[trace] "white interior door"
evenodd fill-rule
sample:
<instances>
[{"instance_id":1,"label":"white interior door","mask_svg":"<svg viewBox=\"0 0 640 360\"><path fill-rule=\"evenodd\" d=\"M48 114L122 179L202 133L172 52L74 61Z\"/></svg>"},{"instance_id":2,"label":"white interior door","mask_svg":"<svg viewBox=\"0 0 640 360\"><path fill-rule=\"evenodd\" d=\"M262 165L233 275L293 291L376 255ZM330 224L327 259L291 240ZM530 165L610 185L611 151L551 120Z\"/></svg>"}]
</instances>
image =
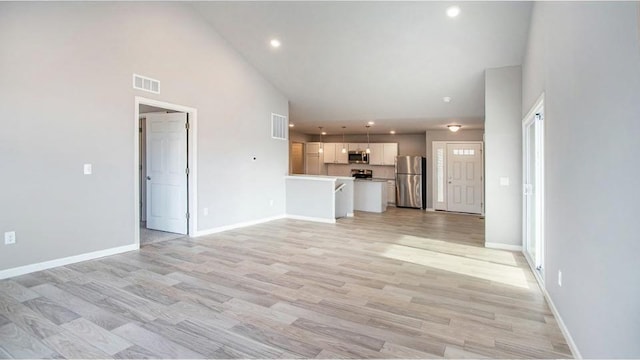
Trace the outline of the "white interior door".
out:
<instances>
[{"instance_id":1,"label":"white interior door","mask_svg":"<svg viewBox=\"0 0 640 360\"><path fill-rule=\"evenodd\" d=\"M462 144L447 144L447 211L473 213L482 213L482 149L481 144L473 143Z\"/></svg>"},{"instance_id":2,"label":"white interior door","mask_svg":"<svg viewBox=\"0 0 640 360\"><path fill-rule=\"evenodd\" d=\"M187 178L187 113L172 113L160 114L154 113L147 115L146 121L147 171L147 204L146 208L147 214L147 228L157 230L183 234L187 234L188 229Z\"/></svg>"}]
</instances>

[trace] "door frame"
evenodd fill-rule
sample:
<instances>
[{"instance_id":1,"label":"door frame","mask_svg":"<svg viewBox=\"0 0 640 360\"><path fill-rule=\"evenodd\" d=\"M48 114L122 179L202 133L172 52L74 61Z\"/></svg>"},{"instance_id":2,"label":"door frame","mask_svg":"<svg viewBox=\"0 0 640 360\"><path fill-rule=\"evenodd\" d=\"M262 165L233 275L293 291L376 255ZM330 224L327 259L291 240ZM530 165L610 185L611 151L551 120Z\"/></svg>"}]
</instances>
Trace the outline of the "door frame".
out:
<instances>
[{"instance_id":1,"label":"door frame","mask_svg":"<svg viewBox=\"0 0 640 360\"><path fill-rule=\"evenodd\" d=\"M437 185L437 177L435 156L437 148L444 146L445 151L444 154L444 173L445 179L447 178L448 164L446 146L448 144L480 144L482 155L480 159L481 163L481 212L480 217L485 215L486 202L485 199L485 170L484 165L485 161L484 156L484 141L478 140L471 140L467 141L461 140L452 141L442 140L436 141L432 141L431 164L432 162L431 171L431 176L432 206L433 210L448 211L447 207L448 201L448 190L447 181L444 182L444 209L440 208L436 208Z\"/></svg>"},{"instance_id":2,"label":"door frame","mask_svg":"<svg viewBox=\"0 0 640 360\"><path fill-rule=\"evenodd\" d=\"M545 275L545 201L544 182L545 184L545 170L544 135L545 131L544 120L544 94L543 92L522 120L522 171L523 187L522 192L523 196L522 207L523 205L522 222L522 251L532 271L540 283L544 284L546 276ZM527 250L528 229L526 192L526 188L527 173L529 158L527 151L528 147L527 127L536 121L538 114L542 114L542 118L536 127L535 145L539 155L538 164L534 164L535 168L535 179L538 186L535 193L536 201L536 206L535 210L536 214L537 222L536 236L537 240L539 261L531 258ZM536 270L539 264L541 270Z\"/></svg>"},{"instance_id":3,"label":"door frame","mask_svg":"<svg viewBox=\"0 0 640 360\"><path fill-rule=\"evenodd\" d=\"M134 159L133 163L134 169L134 218L135 222L134 233L134 242L139 249L140 245L140 183L139 158L140 154L139 145L139 129L140 105L147 105L175 111L187 113L188 117L189 126L187 130L187 165L189 169L188 180L187 184L188 188L187 195L189 218L188 216L187 236L195 236L197 229L197 126L197 109L190 107L166 102L137 96L135 96L134 103L134 125L133 130L134 136Z\"/></svg>"}]
</instances>

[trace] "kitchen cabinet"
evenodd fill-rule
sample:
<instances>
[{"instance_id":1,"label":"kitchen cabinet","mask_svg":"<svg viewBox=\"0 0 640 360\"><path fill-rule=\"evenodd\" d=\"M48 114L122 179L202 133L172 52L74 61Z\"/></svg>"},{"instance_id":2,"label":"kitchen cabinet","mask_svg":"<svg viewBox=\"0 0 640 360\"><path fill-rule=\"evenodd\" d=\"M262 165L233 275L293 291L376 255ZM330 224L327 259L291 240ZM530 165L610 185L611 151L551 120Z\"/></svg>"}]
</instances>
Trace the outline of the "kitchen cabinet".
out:
<instances>
[{"instance_id":1,"label":"kitchen cabinet","mask_svg":"<svg viewBox=\"0 0 640 360\"><path fill-rule=\"evenodd\" d=\"M398 155L398 144L396 143L384 143L383 150L383 165L395 165L396 158Z\"/></svg>"},{"instance_id":2,"label":"kitchen cabinet","mask_svg":"<svg viewBox=\"0 0 640 360\"><path fill-rule=\"evenodd\" d=\"M396 200L396 184L395 180L387 180L387 200L388 204L395 204Z\"/></svg>"},{"instance_id":3,"label":"kitchen cabinet","mask_svg":"<svg viewBox=\"0 0 640 360\"><path fill-rule=\"evenodd\" d=\"M348 151L356 151L361 152L365 151L367 147L367 143L349 143L348 146Z\"/></svg>"},{"instance_id":4,"label":"kitchen cabinet","mask_svg":"<svg viewBox=\"0 0 640 360\"><path fill-rule=\"evenodd\" d=\"M354 186L354 210L380 213L386 211L387 205L387 182L384 180L356 180Z\"/></svg>"},{"instance_id":5,"label":"kitchen cabinet","mask_svg":"<svg viewBox=\"0 0 640 360\"><path fill-rule=\"evenodd\" d=\"M369 164L372 165L384 165L384 144L382 143L372 143L369 145L371 151L369 155Z\"/></svg>"},{"instance_id":6,"label":"kitchen cabinet","mask_svg":"<svg viewBox=\"0 0 640 360\"><path fill-rule=\"evenodd\" d=\"M398 154L398 147L397 143L373 143L369 145L371 150L369 161L369 165L395 165L395 159Z\"/></svg>"},{"instance_id":7,"label":"kitchen cabinet","mask_svg":"<svg viewBox=\"0 0 640 360\"><path fill-rule=\"evenodd\" d=\"M317 142L313 143L311 142L305 144L305 174L314 175L320 175L325 174L325 167L323 159L323 153L318 152L322 143Z\"/></svg>"},{"instance_id":8,"label":"kitchen cabinet","mask_svg":"<svg viewBox=\"0 0 640 360\"><path fill-rule=\"evenodd\" d=\"M343 164L348 164L348 152L343 153L342 151L343 147L343 143L323 143L324 153L324 163ZM346 149L347 144L344 144L344 148Z\"/></svg>"},{"instance_id":9,"label":"kitchen cabinet","mask_svg":"<svg viewBox=\"0 0 640 360\"><path fill-rule=\"evenodd\" d=\"M318 142L309 142L305 144L305 152L308 154L319 154L319 150L322 143Z\"/></svg>"}]
</instances>

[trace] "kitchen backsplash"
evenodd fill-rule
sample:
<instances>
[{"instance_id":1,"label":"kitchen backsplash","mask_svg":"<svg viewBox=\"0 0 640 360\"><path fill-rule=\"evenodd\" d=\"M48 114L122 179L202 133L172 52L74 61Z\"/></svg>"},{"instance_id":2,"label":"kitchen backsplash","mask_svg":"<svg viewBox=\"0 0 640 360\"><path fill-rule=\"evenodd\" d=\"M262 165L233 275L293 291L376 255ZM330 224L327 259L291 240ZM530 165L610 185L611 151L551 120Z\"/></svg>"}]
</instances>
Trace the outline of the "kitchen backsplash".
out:
<instances>
[{"instance_id":1,"label":"kitchen backsplash","mask_svg":"<svg viewBox=\"0 0 640 360\"><path fill-rule=\"evenodd\" d=\"M347 165L335 164L327 164L327 175L334 176L351 176L351 169L368 169L373 171L373 177L376 178L395 179L395 166L376 166L361 164L351 164Z\"/></svg>"}]
</instances>

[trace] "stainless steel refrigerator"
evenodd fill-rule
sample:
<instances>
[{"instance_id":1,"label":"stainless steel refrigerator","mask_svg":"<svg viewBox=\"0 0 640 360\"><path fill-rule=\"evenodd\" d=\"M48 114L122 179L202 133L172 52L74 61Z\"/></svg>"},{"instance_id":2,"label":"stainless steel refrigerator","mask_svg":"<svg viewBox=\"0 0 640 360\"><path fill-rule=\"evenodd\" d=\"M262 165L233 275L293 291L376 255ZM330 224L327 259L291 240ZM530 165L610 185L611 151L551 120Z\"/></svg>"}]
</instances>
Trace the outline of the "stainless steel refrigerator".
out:
<instances>
[{"instance_id":1,"label":"stainless steel refrigerator","mask_svg":"<svg viewBox=\"0 0 640 360\"><path fill-rule=\"evenodd\" d=\"M419 208L426 209L426 158L419 156L398 156L396 159L396 207Z\"/></svg>"}]
</instances>

